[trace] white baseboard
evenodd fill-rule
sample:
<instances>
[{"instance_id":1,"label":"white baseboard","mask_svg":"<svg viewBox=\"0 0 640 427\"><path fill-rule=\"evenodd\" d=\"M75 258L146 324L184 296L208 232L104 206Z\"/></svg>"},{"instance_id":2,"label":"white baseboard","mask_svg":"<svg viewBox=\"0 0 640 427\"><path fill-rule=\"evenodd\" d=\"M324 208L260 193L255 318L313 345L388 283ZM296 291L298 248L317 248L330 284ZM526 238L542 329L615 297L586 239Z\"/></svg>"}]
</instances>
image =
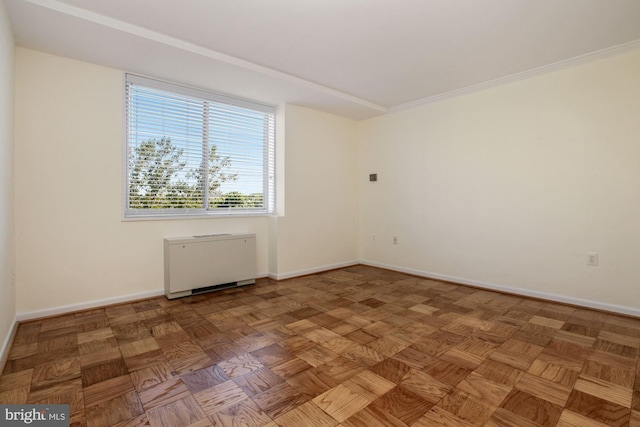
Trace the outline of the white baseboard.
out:
<instances>
[{"instance_id":1,"label":"white baseboard","mask_svg":"<svg viewBox=\"0 0 640 427\"><path fill-rule=\"evenodd\" d=\"M46 309L18 313L15 318L18 322L68 313L78 311L99 307L138 300L160 296L164 295L164 289L159 289L157 290L144 292L97 300Z\"/></svg>"},{"instance_id":2,"label":"white baseboard","mask_svg":"<svg viewBox=\"0 0 640 427\"><path fill-rule=\"evenodd\" d=\"M15 316L10 329L2 344L0 348L0 373L4 371L5 365L8 359L10 347L12 343L16 333L18 324L18 320Z\"/></svg>"},{"instance_id":3,"label":"white baseboard","mask_svg":"<svg viewBox=\"0 0 640 427\"><path fill-rule=\"evenodd\" d=\"M97 300L87 302L61 306L45 309L17 313L15 322L17 323L30 320L59 315L94 308L133 301L160 296L164 295L164 289L144 292ZM273 276L269 273L258 273L255 278L264 278Z\"/></svg>"},{"instance_id":4,"label":"white baseboard","mask_svg":"<svg viewBox=\"0 0 640 427\"><path fill-rule=\"evenodd\" d=\"M283 280L352 266L360 264L387 269L426 278L451 282L502 292L595 309L637 317L640 317L640 309L595 301L570 296L512 287L460 277L447 275L421 270L365 260L355 260L294 271L280 274L268 273L259 273L257 277L267 277L277 280ZM165 295L163 289L157 290L144 292L103 299L40 310L17 313L14 320L11 333L5 339L0 350L0 361L1 363L19 322L116 304Z\"/></svg>"},{"instance_id":5,"label":"white baseboard","mask_svg":"<svg viewBox=\"0 0 640 427\"><path fill-rule=\"evenodd\" d=\"M322 266L309 269L300 270L279 274L269 273L269 277L276 280L282 280L302 276L323 272L341 268L348 267L360 264L362 262L356 260L327 265Z\"/></svg>"},{"instance_id":6,"label":"white baseboard","mask_svg":"<svg viewBox=\"0 0 640 427\"><path fill-rule=\"evenodd\" d=\"M360 260L361 264L400 272L430 279L441 280L491 290L556 302L627 315L636 317L640 317L640 309L631 307L622 306L563 295L501 285L460 277L446 275L420 270L403 267L370 261Z\"/></svg>"}]
</instances>

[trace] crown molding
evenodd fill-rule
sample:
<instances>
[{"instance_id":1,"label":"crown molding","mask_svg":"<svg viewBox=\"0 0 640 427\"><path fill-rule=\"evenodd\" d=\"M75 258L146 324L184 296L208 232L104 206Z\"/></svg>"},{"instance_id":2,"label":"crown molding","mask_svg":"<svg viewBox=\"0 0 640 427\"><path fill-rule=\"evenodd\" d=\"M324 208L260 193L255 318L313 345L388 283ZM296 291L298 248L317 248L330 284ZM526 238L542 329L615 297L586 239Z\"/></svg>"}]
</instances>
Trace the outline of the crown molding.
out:
<instances>
[{"instance_id":1,"label":"crown molding","mask_svg":"<svg viewBox=\"0 0 640 427\"><path fill-rule=\"evenodd\" d=\"M640 40L636 40L608 48L569 58L565 60L498 78L477 84L443 93L427 97L413 101L389 107L387 112L391 113L413 108L424 105L431 104L472 93L499 86L527 79L548 73L592 62L603 59L633 50L640 49Z\"/></svg>"},{"instance_id":2,"label":"crown molding","mask_svg":"<svg viewBox=\"0 0 640 427\"><path fill-rule=\"evenodd\" d=\"M232 65L253 72L314 90L319 92L383 114L396 112L434 103L537 76L591 62L640 48L640 39L600 50L580 55L561 61L501 77L484 82L389 107L369 101L339 90L252 62L204 47L196 44L136 25L97 13L56 0L22 0L25 2L119 31L216 61Z\"/></svg>"},{"instance_id":3,"label":"crown molding","mask_svg":"<svg viewBox=\"0 0 640 427\"><path fill-rule=\"evenodd\" d=\"M302 86L377 111L385 113L389 111L386 107L372 102L338 90L289 74L220 52L177 38L142 27L55 0L24 0L25 2L52 10L70 16L123 32L200 56L231 65L264 75Z\"/></svg>"}]
</instances>

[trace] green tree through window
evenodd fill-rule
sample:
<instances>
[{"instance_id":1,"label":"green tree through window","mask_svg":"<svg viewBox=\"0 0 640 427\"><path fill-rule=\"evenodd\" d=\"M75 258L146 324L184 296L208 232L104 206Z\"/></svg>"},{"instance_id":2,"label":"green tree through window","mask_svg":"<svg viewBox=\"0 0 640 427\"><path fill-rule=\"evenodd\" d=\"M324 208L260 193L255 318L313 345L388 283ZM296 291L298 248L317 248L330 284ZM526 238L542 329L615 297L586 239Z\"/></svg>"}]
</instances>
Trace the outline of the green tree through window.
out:
<instances>
[{"instance_id":1,"label":"green tree through window","mask_svg":"<svg viewBox=\"0 0 640 427\"><path fill-rule=\"evenodd\" d=\"M223 172L232 164L230 158L217 155L215 146L210 147L208 174L203 174L202 169L204 165L195 170L191 169L185 176L188 180L180 177L186 165L182 158L184 150L173 145L169 137L164 137L158 140L154 139L147 140L132 149L129 160L129 207L139 209L194 208L203 207L204 200L202 188L204 180L208 181L209 198L213 200L227 200L229 196L220 194L219 190L221 183L237 180L237 174ZM225 207L243 206L260 207L261 203L249 205L241 201L237 203L225 203ZM230 192L230 194L242 196L237 200L242 200L249 197L236 192Z\"/></svg>"},{"instance_id":2,"label":"green tree through window","mask_svg":"<svg viewBox=\"0 0 640 427\"><path fill-rule=\"evenodd\" d=\"M223 213L272 213L274 203L274 108L258 104L127 74L127 168L125 217L187 215L205 215Z\"/></svg>"}]
</instances>

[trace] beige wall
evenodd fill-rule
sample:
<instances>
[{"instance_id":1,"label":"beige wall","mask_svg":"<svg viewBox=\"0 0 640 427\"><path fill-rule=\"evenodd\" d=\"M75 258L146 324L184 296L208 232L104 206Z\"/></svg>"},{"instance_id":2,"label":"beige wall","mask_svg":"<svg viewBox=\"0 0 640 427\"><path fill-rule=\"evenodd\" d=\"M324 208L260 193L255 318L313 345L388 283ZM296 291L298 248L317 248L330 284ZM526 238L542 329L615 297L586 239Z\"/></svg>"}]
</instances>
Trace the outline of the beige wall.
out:
<instances>
[{"instance_id":1,"label":"beige wall","mask_svg":"<svg viewBox=\"0 0 640 427\"><path fill-rule=\"evenodd\" d=\"M640 315L640 300L637 289L640 267L640 51L630 53L433 104L361 122L359 132L360 184L360 257L367 262L470 283L523 291L532 295L545 296L607 308L625 307ZM600 267L586 267L587 252L600 253ZM378 183L366 182L367 174L378 172ZM392 245L393 234L399 237L398 245Z\"/></svg>"},{"instance_id":2,"label":"beige wall","mask_svg":"<svg viewBox=\"0 0 640 427\"><path fill-rule=\"evenodd\" d=\"M350 119L297 106L287 105L285 113L286 120L285 133L286 148L285 155L286 196L284 217L279 217L277 223L277 277L282 278L357 263L358 259L357 232L357 147L356 142L357 122Z\"/></svg>"},{"instance_id":3,"label":"beige wall","mask_svg":"<svg viewBox=\"0 0 640 427\"><path fill-rule=\"evenodd\" d=\"M20 48L16 49L15 100L15 231L17 310L21 315L52 313L66 308L162 292L162 237L234 231L250 231L258 234L258 272L283 278L353 263L358 261L485 286L640 313L640 302L634 295L640 257L640 173L639 116L640 110L640 52L634 52L414 109L360 122L292 105L280 107L279 125L280 202L285 216L276 217L122 222L121 217L122 191L122 72ZM586 252L600 252L600 267L586 267ZM368 183L368 173L378 173L378 183ZM11 245L4 240L2 246L11 260ZM392 245L392 235L399 237L399 245ZM8 211L0 214L7 225ZM3 181L11 189L11 177Z\"/></svg>"},{"instance_id":4,"label":"beige wall","mask_svg":"<svg viewBox=\"0 0 640 427\"><path fill-rule=\"evenodd\" d=\"M16 48L16 222L17 306L19 314L139 294L159 293L163 287L163 237L224 232L248 231L257 233L258 251L258 273L267 274L267 218L257 218L133 221L121 221L122 198L123 72L24 49Z\"/></svg>"},{"instance_id":5,"label":"beige wall","mask_svg":"<svg viewBox=\"0 0 640 427\"><path fill-rule=\"evenodd\" d=\"M8 341L15 315L15 292L13 276L14 272L14 211L13 140L13 89L14 55L13 40L4 6L4 2L0 0L0 359L2 358L3 350Z\"/></svg>"},{"instance_id":6,"label":"beige wall","mask_svg":"<svg viewBox=\"0 0 640 427\"><path fill-rule=\"evenodd\" d=\"M279 156L279 185L278 203L284 206L285 217L253 217L121 222L122 190L123 72L25 49L18 48L16 58L16 255L18 312L25 316L54 313L69 308L138 295L142 296L161 292L163 285L162 237L248 230L258 235L258 274L285 277L306 269L347 264L357 260L356 187L354 165L357 148L355 143L356 121L296 107L287 107L286 129L281 115L278 120ZM288 165L283 171L283 154ZM281 192L287 187L287 199Z\"/></svg>"}]
</instances>

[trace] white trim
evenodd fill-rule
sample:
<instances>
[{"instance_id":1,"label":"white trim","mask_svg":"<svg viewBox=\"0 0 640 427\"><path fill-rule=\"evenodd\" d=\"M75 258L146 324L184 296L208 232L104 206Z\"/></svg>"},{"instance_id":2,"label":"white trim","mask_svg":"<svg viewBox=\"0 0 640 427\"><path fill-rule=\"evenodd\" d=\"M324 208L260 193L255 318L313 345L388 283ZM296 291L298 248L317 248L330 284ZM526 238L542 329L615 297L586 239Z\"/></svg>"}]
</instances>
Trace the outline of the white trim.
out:
<instances>
[{"instance_id":1,"label":"white trim","mask_svg":"<svg viewBox=\"0 0 640 427\"><path fill-rule=\"evenodd\" d=\"M18 321L16 316L13 321L12 325L0 348L0 373L3 372L9 357L9 351L14 338L17 331Z\"/></svg>"},{"instance_id":2,"label":"white trim","mask_svg":"<svg viewBox=\"0 0 640 427\"><path fill-rule=\"evenodd\" d=\"M15 316L17 322L52 316L99 307L149 298L151 298L164 295L164 289L159 289L157 290L149 291L98 300L45 309L19 313Z\"/></svg>"},{"instance_id":3,"label":"white trim","mask_svg":"<svg viewBox=\"0 0 640 427\"><path fill-rule=\"evenodd\" d=\"M329 87L239 58L210 49L142 27L135 25L55 0L24 0L30 3L109 28L126 33L168 46L172 47L204 57L225 63L285 81L304 86L371 109L385 113L388 111L386 107Z\"/></svg>"},{"instance_id":4,"label":"white trim","mask_svg":"<svg viewBox=\"0 0 640 427\"><path fill-rule=\"evenodd\" d=\"M640 309L557 294L512 287L460 277L447 275L372 261L364 260L354 260L314 268L299 270L278 274L261 272L257 274L256 278L270 278L276 280L282 280L319 273L360 264L410 274L415 276L473 286L479 288L551 301L627 315L640 318ZM15 317L10 334L5 339L0 350L0 361L1 363L19 322L111 305L160 296L164 296L164 290L149 291L70 305L19 313Z\"/></svg>"},{"instance_id":5,"label":"white trim","mask_svg":"<svg viewBox=\"0 0 640 427\"><path fill-rule=\"evenodd\" d=\"M337 269L342 268L349 267L360 264L362 263L358 260L354 260L345 262L327 265L319 267L294 271L280 274L269 273L269 277L276 280L283 280L291 278L313 274Z\"/></svg>"},{"instance_id":6,"label":"white trim","mask_svg":"<svg viewBox=\"0 0 640 427\"><path fill-rule=\"evenodd\" d=\"M195 98L221 104L226 104L275 116L275 112L276 106L252 100L221 93L178 83L169 82L158 78L146 76L131 72L125 72L125 82L134 85L174 94L182 95L186 97Z\"/></svg>"},{"instance_id":7,"label":"white trim","mask_svg":"<svg viewBox=\"0 0 640 427\"><path fill-rule=\"evenodd\" d=\"M18 313L14 322L14 326L21 322L41 318L53 316L95 308L116 304L156 297L165 295L163 289L138 293L92 301L88 302L50 308L41 310L37 310L28 312ZM263 278L270 278L271 274L264 272L256 274L256 279Z\"/></svg>"},{"instance_id":8,"label":"white trim","mask_svg":"<svg viewBox=\"0 0 640 427\"><path fill-rule=\"evenodd\" d=\"M431 96L405 103L392 106L388 108L388 112L391 113L413 108L442 101L502 85L523 80L544 74L584 64L617 55L631 50L640 49L640 40L633 41L596 51L580 55L557 62L516 73L466 87Z\"/></svg>"},{"instance_id":9,"label":"white trim","mask_svg":"<svg viewBox=\"0 0 640 427\"><path fill-rule=\"evenodd\" d=\"M128 101L126 94L127 77L126 72L122 72L122 85L119 92L124 95L122 97L122 113L121 124L122 122L121 131L122 134L121 139L122 154L121 169L121 210L120 208L121 221L125 221L128 219L125 214L128 204L128 193L127 189L128 173L128 159L129 155L128 150L128 130L126 124L128 119L127 108Z\"/></svg>"},{"instance_id":10,"label":"white trim","mask_svg":"<svg viewBox=\"0 0 640 427\"><path fill-rule=\"evenodd\" d=\"M640 309L632 307L622 306L563 295L519 288L512 287L460 277L447 275L409 268L392 265L371 261L361 260L361 264L369 266L382 268L426 278L446 281L491 290L507 293L567 304L638 317L640 317Z\"/></svg>"},{"instance_id":11,"label":"white trim","mask_svg":"<svg viewBox=\"0 0 640 427\"><path fill-rule=\"evenodd\" d=\"M56 0L23 0L29 3L109 28L126 33L203 57L231 65L315 90L364 107L383 113L391 113L433 103L509 83L601 59L635 49L640 48L640 39L596 51L580 55L553 63L498 78L463 88L388 107L367 100L336 89L271 68L170 36L136 25L94 12Z\"/></svg>"},{"instance_id":12,"label":"white trim","mask_svg":"<svg viewBox=\"0 0 640 427\"><path fill-rule=\"evenodd\" d=\"M275 160L275 122L276 106L245 99L132 73L124 72L124 119L123 198L124 204L123 221L136 220L200 218L272 215L269 202L273 196L268 190L276 191L270 180L270 166ZM190 178L187 172L185 185L194 186L196 178L204 179L212 173L207 165L202 172L202 164L209 164L209 157L219 138L210 141L209 127L213 122L226 129L245 125L255 137L260 128L262 149L250 156L260 153L263 157L262 165L258 165L249 158L233 153L238 150L244 151L248 144L257 149L254 138L246 134L236 134L227 138L228 151L226 159L231 159L229 170L238 174L261 172L263 184L262 207L227 208L209 204L209 188L195 185L202 200L199 207L168 207L153 209L142 207L131 207L131 155L137 165L138 149L145 143L156 139L169 140L185 138L186 145L179 143L174 146L184 166L192 159L193 163L186 170L200 164L197 176ZM189 117L197 118L199 130L193 135ZM175 118L171 130L165 129L167 116ZM154 99L163 105L150 105L149 99Z\"/></svg>"}]
</instances>

